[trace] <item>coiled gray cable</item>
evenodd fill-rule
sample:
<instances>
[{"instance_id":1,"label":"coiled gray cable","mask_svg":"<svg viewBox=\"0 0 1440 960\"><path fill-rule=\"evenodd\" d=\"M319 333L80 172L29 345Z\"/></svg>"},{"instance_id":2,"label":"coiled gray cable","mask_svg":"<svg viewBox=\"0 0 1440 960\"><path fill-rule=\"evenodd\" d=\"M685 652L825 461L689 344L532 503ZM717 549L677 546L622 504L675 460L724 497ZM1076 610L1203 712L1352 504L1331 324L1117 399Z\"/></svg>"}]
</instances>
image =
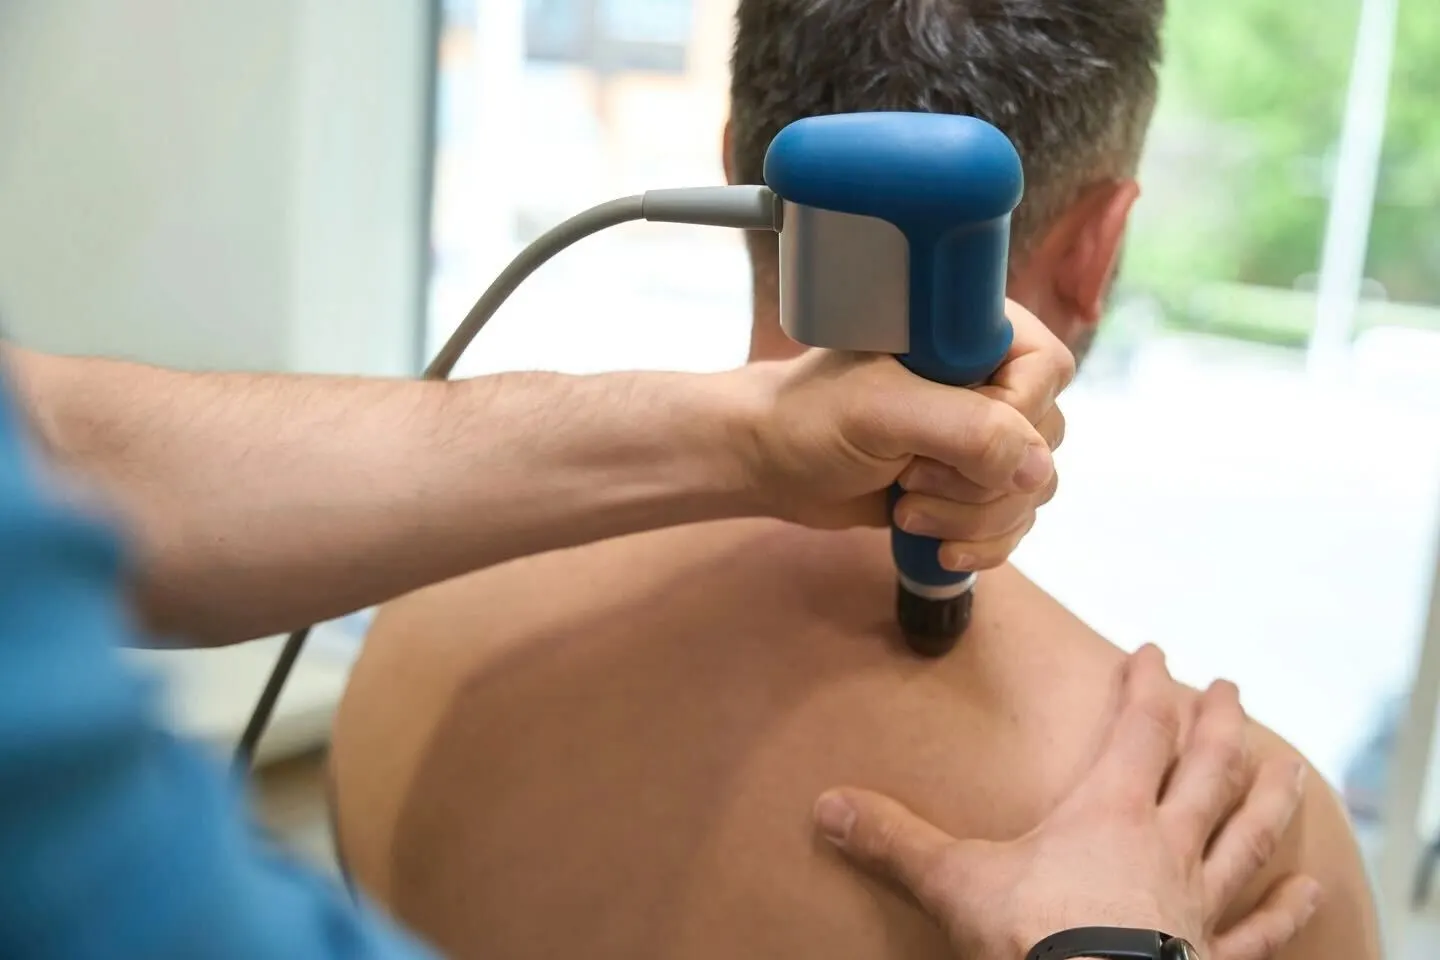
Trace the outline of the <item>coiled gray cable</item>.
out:
<instances>
[{"instance_id":1,"label":"coiled gray cable","mask_svg":"<svg viewBox=\"0 0 1440 960\"><path fill-rule=\"evenodd\" d=\"M775 195L765 187L735 186L657 190L605 202L589 209L552 228L523 249L491 283L425 369L423 379L446 380L474 338L509 297L534 272L561 251L592 234L626 222L642 220L777 231L781 228L781 207ZM314 625L290 633L235 748L234 763L240 770L249 768L287 680Z\"/></svg>"}]
</instances>

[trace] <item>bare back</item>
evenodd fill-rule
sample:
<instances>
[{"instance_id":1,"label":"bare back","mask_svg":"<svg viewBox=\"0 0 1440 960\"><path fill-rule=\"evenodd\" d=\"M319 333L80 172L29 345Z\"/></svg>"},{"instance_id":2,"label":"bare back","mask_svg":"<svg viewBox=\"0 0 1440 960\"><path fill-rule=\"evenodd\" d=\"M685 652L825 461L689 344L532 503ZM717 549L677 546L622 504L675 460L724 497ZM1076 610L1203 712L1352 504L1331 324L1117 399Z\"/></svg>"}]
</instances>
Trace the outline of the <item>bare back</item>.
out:
<instances>
[{"instance_id":1,"label":"bare back","mask_svg":"<svg viewBox=\"0 0 1440 960\"><path fill-rule=\"evenodd\" d=\"M933 663L900 652L892 621L893 575L883 532L822 534L764 521L685 528L534 558L423 591L383 610L336 723L333 758L344 852L360 883L404 921L456 958L505 955L675 958L948 957L938 931L900 894L857 873L814 837L808 812L819 791L844 782L884 790L957 835L1008 838L1032 827L1069 787L1097 749L1123 655L1011 568L985 575L970 631L955 654ZM1358 856L1332 795L1317 782L1274 868L1304 864L1321 875L1330 895L1312 930L1289 953L1310 960L1375 957L1374 924ZM1289 749L1261 730L1263 750Z\"/></svg>"}]
</instances>

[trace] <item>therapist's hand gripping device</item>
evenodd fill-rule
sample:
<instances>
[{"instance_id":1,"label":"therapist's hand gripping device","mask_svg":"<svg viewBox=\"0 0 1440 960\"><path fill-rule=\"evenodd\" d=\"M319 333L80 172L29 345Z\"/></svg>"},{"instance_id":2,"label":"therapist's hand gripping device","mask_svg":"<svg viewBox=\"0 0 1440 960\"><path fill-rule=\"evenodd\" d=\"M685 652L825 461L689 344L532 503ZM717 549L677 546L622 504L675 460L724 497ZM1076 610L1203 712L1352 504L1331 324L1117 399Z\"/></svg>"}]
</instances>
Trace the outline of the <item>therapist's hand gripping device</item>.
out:
<instances>
[{"instance_id":1,"label":"therapist's hand gripping device","mask_svg":"<svg viewBox=\"0 0 1440 960\"><path fill-rule=\"evenodd\" d=\"M781 326L791 338L808 345L843 350L894 354L911 372L930 380L957 386L980 386L997 370L1012 344L1012 330L1004 312L1011 214L1022 196L1022 168L1014 146L997 128L975 118L936 114L861 113L804 119L784 128L770 145L763 170L768 186L783 200L780 257ZM938 561L939 541L906 533L892 524L892 549L898 576L897 618L909 647L924 656L948 653L969 623L976 574L946 570ZM890 496L892 508L902 491L896 486Z\"/></svg>"},{"instance_id":2,"label":"therapist's hand gripping device","mask_svg":"<svg viewBox=\"0 0 1440 960\"><path fill-rule=\"evenodd\" d=\"M992 375L1010 348L1012 331L1003 313L1010 219L1022 191L1021 163L1012 145L1000 131L977 118L925 113L864 113L805 118L783 129L771 144L763 167L767 185L658 190L601 204L553 228L522 251L486 290L425 371L426 379L446 379L479 330L529 275L564 248L602 229L635 219L780 232L781 324L789 336L803 344L840 350L890 353L919 377L956 386L980 385ZM892 543L898 578L897 618L908 645L919 654L938 657L952 648L968 624L976 574L948 571L938 563L938 541L892 530ZM237 747L237 764L248 766L309 631L308 627L290 635Z\"/></svg>"}]
</instances>

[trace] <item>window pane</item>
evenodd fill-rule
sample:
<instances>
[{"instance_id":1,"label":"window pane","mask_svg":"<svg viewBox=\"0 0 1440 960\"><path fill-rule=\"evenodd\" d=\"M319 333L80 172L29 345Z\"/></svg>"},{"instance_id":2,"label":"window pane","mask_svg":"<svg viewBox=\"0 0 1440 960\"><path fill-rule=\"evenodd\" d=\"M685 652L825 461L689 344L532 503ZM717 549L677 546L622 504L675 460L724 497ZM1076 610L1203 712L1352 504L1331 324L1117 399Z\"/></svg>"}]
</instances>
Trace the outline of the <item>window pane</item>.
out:
<instances>
[{"instance_id":1,"label":"window pane","mask_svg":"<svg viewBox=\"0 0 1440 960\"><path fill-rule=\"evenodd\" d=\"M1248 709L1297 745L1342 792L1373 854L1378 852L1388 766L1427 608L1440 505L1440 131L1433 94L1440 86L1440 5L1403 2L1378 184L1351 344L1337 374L1318 378L1307 371L1307 347L1319 307L1316 293L1341 141L1361 6L1357 0L1216 0L1170 5L1162 92L1141 176L1144 196L1136 211L1115 305L1080 382L1066 397L1071 426L1061 458L1062 491L1021 551L1020 563L1108 637L1128 647L1155 640L1169 652L1173 668L1195 684L1223 675L1239 682ZM1433 836L1440 814L1434 798L1422 807L1422 829Z\"/></svg>"}]
</instances>

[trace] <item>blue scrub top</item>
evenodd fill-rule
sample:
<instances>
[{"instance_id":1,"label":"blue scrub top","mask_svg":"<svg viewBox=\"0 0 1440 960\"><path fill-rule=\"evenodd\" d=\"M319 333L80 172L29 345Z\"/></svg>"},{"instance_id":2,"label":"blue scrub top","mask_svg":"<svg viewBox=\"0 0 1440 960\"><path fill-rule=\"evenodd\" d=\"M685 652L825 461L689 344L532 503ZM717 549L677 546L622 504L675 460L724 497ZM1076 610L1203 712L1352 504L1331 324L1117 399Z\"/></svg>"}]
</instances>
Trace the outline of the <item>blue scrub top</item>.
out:
<instances>
[{"instance_id":1,"label":"blue scrub top","mask_svg":"<svg viewBox=\"0 0 1440 960\"><path fill-rule=\"evenodd\" d=\"M336 887L290 862L268 844L248 818L240 787L217 761L163 729L155 688L127 670L117 650L139 643L123 587L126 557L115 531L51 497L11 394L0 379L0 956L9 960L120 960L287 960L291 958L423 958L430 954L371 914L356 909Z\"/></svg>"}]
</instances>

